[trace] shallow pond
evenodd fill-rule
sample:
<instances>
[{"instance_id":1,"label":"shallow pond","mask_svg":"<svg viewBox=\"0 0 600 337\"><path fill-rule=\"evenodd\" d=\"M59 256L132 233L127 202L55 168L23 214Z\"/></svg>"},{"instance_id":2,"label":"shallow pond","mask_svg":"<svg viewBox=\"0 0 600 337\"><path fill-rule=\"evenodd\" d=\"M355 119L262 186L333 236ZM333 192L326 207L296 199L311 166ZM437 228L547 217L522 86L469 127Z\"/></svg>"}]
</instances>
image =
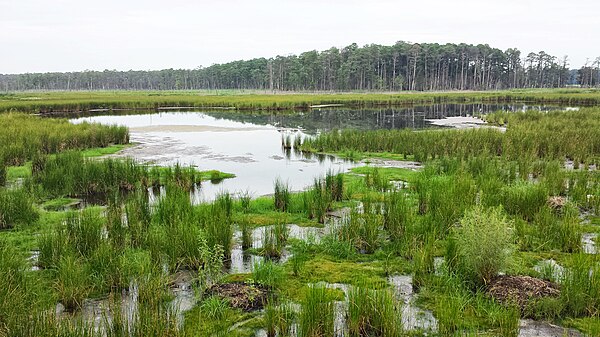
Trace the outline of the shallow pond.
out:
<instances>
[{"instance_id":1,"label":"shallow pond","mask_svg":"<svg viewBox=\"0 0 600 337\"><path fill-rule=\"evenodd\" d=\"M97 115L72 119L72 123L91 122L124 125L130 128L132 142L138 144L121 152L118 156L129 156L141 161L164 165L179 164L196 166L201 170L217 170L235 174L237 178L225 180L218 184L207 183L196 191L195 201L209 200L222 191L233 193L249 192L253 197L273 193L273 183L278 178L288 182L291 190L298 191L312 184L314 178L325 175L327 171L344 172L355 166L362 165L331 156L319 155L309 156L282 147L282 137L301 138L327 130L348 128L361 129L383 129L422 128L432 126L436 119L459 116L471 116L499 110L511 111L563 109L558 107L514 105L458 104L438 104L394 109L367 109L355 110L340 108L316 109L292 114L243 113L233 111L221 112L135 112L131 111L126 114Z\"/></svg>"}]
</instances>

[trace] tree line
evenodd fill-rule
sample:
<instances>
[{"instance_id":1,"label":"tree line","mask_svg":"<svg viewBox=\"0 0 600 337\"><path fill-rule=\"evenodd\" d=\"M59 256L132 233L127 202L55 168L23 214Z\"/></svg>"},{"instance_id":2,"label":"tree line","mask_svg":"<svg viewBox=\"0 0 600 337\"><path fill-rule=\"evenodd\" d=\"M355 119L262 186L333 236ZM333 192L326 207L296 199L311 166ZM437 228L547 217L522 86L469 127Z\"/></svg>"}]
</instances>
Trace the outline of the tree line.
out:
<instances>
[{"instance_id":1,"label":"tree line","mask_svg":"<svg viewBox=\"0 0 600 337\"><path fill-rule=\"evenodd\" d=\"M323 51L309 51L296 55L280 56L237 61L192 69L168 69L153 71L118 71L114 70L59 73L33 73L10 75L0 75L0 91L42 90L168 90L201 89L249 89L291 91L338 91L361 90L390 91L413 90L483 90L521 88L553 88L576 84L584 86L600 86L600 56L576 70L569 69L569 61L567 56L559 58L542 51L523 55L516 47L503 51L485 44L474 45L468 44L409 43L400 41L391 46L371 44L360 47L355 43L343 48L333 48Z\"/></svg>"}]
</instances>

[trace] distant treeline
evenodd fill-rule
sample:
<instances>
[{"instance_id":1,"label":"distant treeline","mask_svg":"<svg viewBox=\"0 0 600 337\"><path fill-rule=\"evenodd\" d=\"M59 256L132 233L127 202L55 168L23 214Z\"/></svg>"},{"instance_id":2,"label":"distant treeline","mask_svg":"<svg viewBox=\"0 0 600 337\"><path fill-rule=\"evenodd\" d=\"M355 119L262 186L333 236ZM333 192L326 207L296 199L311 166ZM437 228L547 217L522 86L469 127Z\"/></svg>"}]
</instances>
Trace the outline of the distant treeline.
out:
<instances>
[{"instance_id":1,"label":"distant treeline","mask_svg":"<svg viewBox=\"0 0 600 337\"><path fill-rule=\"evenodd\" d=\"M189 70L183 69L169 69L154 71L119 71L115 70L7 75L0 75L0 91L42 90L169 90L192 89L248 89L294 91L318 90L329 91L372 90L477 90L523 88L552 88L575 84L586 86L596 86L600 84L600 56L577 70L570 70L567 56L558 58L542 51L525 55L513 47L505 51L485 45L455 44L425 44L398 42L392 46L368 45L361 47L353 44L341 49L333 48L323 51L308 51L299 55L279 56L270 59L260 58L244 61L237 61Z\"/></svg>"}]
</instances>

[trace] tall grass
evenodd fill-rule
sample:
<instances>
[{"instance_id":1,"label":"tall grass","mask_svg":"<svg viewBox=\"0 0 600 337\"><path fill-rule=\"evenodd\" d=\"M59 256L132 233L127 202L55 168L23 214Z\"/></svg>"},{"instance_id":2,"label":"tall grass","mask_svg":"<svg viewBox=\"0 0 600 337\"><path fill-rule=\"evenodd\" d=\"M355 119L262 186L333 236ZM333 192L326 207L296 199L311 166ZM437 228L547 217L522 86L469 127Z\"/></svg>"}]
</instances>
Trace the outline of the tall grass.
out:
<instances>
[{"instance_id":1,"label":"tall grass","mask_svg":"<svg viewBox=\"0 0 600 337\"><path fill-rule=\"evenodd\" d=\"M90 292L88 273L87 272L86 267L82 260L70 255L62 256L57 267L57 277L54 286L56 292L59 300L64 306L66 310L71 311L80 307L83 305L83 301Z\"/></svg>"},{"instance_id":2,"label":"tall grass","mask_svg":"<svg viewBox=\"0 0 600 337\"><path fill-rule=\"evenodd\" d=\"M383 226L392 241L399 241L404 238L404 235L408 226L416 220L416 216L413 203L403 191L394 190L386 194L384 201L383 220Z\"/></svg>"},{"instance_id":3,"label":"tall grass","mask_svg":"<svg viewBox=\"0 0 600 337\"><path fill-rule=\"evenodd\" d=\"M3 156L5 163L9 165L22 165L25 161L30 160L39 154L47 154L56 153L71 149L83 149L97 147L104 147L114 144L127 144L129 140L129 133L126 127L84 123L77 125L70 123L66 120L58 119L51 119L16 113L0 114L0 127L3 131L0 135L0 152Z\"/></svg>"},{"instance_id":4,"label":"tall grass","mask_svg":"<svg viewBox=\"0 0 600 337\"><path fill-rule=\"evenodd\" d=\"M394 337L403 335L401 313L396 307L393 293L389 290L372 290L365 287L351 287L348 293L348 306L347 323L349 332L349 336L387 336Z\"/></svg>"},{"instance_id":5,"label":"tall grass","mask_svg":"<svg viewBox=\"0 0 600 337\"><path fill-rule=\"evenodd\" d=\"M285 278L285 272L282 266L280 266L273 262L267 259L263 260L260 260L253 265L252 275L254 282L267 287L273 288L277 288L282 285Z\"/></svg>"},{"instance_id":6,"label":"tall grass","mask_svg":"<svg viewBox=\"0 0 600 337\"><path fill-rule=\"evenodd\" d=\"M347 106L360 108L369 107L387 107L412 104L453 103L482 102L493 103L525 102L530 103L559 103L577 105L591 105L600 102L597 93L584 90L532 90L479 92L399 93L318 93L260 94L243 92L223 94L211 92L198 95L198 91L90 91L38 92L33 99L30 93L14 93L11 98L0 102L0 111L46 112L50 113L62 111L74 112L100 108L117 109L151 109L176 106L187 107L231 107L241 110L262 110L307 109L310 105L331 104L343 104Z\"/></svg>"},{"instance_id":7,"label":"tall grass","mask_svg":"<svg viewBox=\"0 0 600 337\"><path fill-rule=\"evenodd\" d=\"M22 188L16 189L0 189L0 229L12 228L16 225L21 224L30 224L36 221L39 215L36 209L33 205L33 200L28 192Z\"/></svg>"},{"instance_id":8,"label":"tall grass","mask_svg":"<svg viewBox=\"0 0 600 337\"><path fill-rule=\"evenodd\" d=\"M600 154L600 108L587 108L580 111L542 113L533 111L519 114L511 114L508 130L504 132L495 129L487 128L464 130L429 130L423 131L401 130L384 130L368 131L346 130L323 133L316 137L306 139L302 145L303 151L330 152L358 151L365 152L386 152L414 156L415 160L420 161L441 157L469 158L475 156L503 156L510 159L533 159L538 158L563 160L569 157L577 162L589 163Z\"/></svg>"},{"instance_id":9,"label":"tall grass","mask_svg":"<svg viewBox=\"0 0 600 337\"><path fill-rule=\"evenodd\" d=\"M326 287L319 285L310 285L307 290L304 299L301 304L301 311L299 317L299 337L319 337L334 336L334 308L333 301L329 298Z\"/></svg>"},{"instance_id":10,"label":"tall grass","mask_svg":"<svg viewBox=\"0 0 600 337\"><path fill-rule=\"evenodd\" d=\"M576 254L571 261L571 267L566 269L565 273L561 282L561 293L560 297L561 301L564 305L565 314L576 317L585 316L598 316L600 313L600 267L597 260L590 257L584 254Z\"/></svg>"},{"instance_id":11,"label":"tall grass","mask_svg":"<svg viewBox=\"0 0 600 337\"><path fill-rule=\"evenodd\" d=\"M283 183L279 178L275 180L274 189L274 197L275 209L282 211L286 211L288 209L290 202L290 196L289 187L287 183Z\"/></svg>"},{"instance_id":12,"label":"tall grass","mask_svg":"<svg viewBox=\"0 0 600 337\"><path fill-rule=\"evenodd\" d=\"M380 245L382 241L381 235L381 231L383 227L383 223L381 215L365 209L365 213L359 213L355 210L351 212L349 216L344 218L337 226L334 230L335 238L340 241L349 243L362 253L373 253Z\"/></svg>"}]
</instances>

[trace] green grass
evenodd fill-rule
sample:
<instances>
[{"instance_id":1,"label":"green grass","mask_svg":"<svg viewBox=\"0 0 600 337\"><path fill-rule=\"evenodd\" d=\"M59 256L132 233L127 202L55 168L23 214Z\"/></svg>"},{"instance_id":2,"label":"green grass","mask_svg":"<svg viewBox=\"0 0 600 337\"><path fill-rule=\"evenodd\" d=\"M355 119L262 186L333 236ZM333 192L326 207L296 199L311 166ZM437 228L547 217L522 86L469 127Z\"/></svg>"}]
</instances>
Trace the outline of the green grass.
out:
<instances>
[{"instance_id":1,"label":"green grass","mask_svg":"<svg viewBox=\"0 0 600 337\"><path fill-rule=\"evenodd\" d=\"M386 107L405 104L452 103L486 102L493 103L521 102L538 103L556 103L580 105L598 103L600 99L598 92L593 90L563 89L556 90L548 89L531 89L525 90L474 92L450 92L428 93L421 92L381 93L285 94L268 95L251 93L243 94L233 91L227 91L215 94L215 91L122 91L62 92L18 93L0 98L0 111L48 112L57 111L77 111L101 108L124 108L133 109L177 106L212 107L229 107L241 110L250 109L254 110L307 109L310 105L329 104L340 104L353 107L368 107L377 106Z\"/></svg>"},{"instance_id":2,"label":"green grass","mask_svg":"<svg viewBox=\"0 0 600 337\"><path fill-rule=\"evenodd\" d=\"M81 151L82 156L88 158L106 156L104 155L109 155L117 153L128 147L132 146L134 144L115 144L117 145L112 145L105 147L101 147L86 149Z\"/></svg>"}]
</instances>

